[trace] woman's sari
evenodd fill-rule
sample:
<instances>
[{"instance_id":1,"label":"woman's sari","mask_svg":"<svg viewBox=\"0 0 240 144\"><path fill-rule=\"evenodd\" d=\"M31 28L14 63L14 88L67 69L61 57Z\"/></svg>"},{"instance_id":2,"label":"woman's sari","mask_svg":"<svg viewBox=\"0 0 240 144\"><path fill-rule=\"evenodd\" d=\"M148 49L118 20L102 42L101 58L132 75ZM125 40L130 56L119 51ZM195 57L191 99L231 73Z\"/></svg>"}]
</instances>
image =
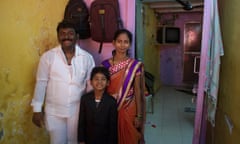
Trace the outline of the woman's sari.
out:
<instances>
[{"instance_id":1,"label":"woman's sari","mask_svg":"<svg viewBox=\"0 0 240 144\"><path fill-rule=\"evenodd\" d=\"M117 144L138 144L140 139L142 138L143 140L142 134L143 130L139 130L135 128L134 123L134 122L136 115L136 103L134 93L134 83L135 77L140 76L141 78L141 90L144 90L143 68L143 64L137 60L131 59L130 58L126 60L119 63L120 64L112 65L110 64L109 60L106 60L102 62L103 66L104 66L109 69L109 71L111 75L111 79L110 84L108 88L108 93L113 96L117 99L118 109L118 139L119 143ZM144 113L145 105L144 100L143 100L142 104L143 108L142 107ZM142 98L144 99L144 91L142 91Z\"/></svg>"}]
</instances>

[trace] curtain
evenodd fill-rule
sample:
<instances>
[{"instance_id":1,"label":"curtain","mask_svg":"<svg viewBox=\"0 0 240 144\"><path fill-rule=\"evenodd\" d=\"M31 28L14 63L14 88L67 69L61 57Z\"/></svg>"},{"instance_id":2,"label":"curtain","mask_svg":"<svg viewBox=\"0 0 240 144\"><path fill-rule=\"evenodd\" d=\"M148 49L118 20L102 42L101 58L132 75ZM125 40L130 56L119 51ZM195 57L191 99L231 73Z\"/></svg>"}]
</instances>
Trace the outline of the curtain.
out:
<instances>
[{"instance_id":1,"label":"curtain","mask_svg":"<svg viewBox=\"0 0 240 144\"><path fill-rule=\"evenodd\" d=\"M211 9L210 18L209 16L210 23L209 27L211 28L208 34L209 34L208 49L207 60L206 75L207 77L205 85L205 90L207 94L208 98L208 120L211 122L212 126L215 126L215 116L217 104L219 81L220 61L220 57L224 55L222 40L221 33L219 17L218 8L218 0L212 0L212 1L208 3L211 3Z\"/></svg>"},{"instance_id":2,"label":"curtain","mask_svg":"<svg viewBox=\"0 0 240 144\"><path fill-rule=\"evenodd\" d=\"M206 125L207 125L205 120L207 115L208 120L210 121L213 126L215 126L215 117L217 102L218 92L219 80L220 58L224 54L221 33L219 17L218 10L218 0L204 0L204 10L203 21L202 42L201 57L200 68L198 88L197 103L197 110L195 116L194 133L193 140L193 144L205 143ZM208 103L205 108L205 103L206 99ZM208 95L205 99L205 92Z\"/></svg>"}]
</instances>

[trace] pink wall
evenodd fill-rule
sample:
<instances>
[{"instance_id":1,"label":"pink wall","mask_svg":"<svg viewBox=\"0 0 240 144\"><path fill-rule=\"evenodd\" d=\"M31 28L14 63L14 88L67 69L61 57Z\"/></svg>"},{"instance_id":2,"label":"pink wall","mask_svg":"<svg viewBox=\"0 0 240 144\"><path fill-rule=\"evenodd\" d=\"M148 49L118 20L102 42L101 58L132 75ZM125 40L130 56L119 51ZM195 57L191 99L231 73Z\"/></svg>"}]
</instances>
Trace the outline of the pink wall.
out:
<instances>
[{"instance_id":1,"label":"pink wall","mask_svg":"<svg viewBox=\"0 0 240 144\"><path fill-rule=\"evenodd\" d=\"M98 65L102 62L101 61L107 58L111 57L111 53L114 48L113 49L112 43L104 43L103 46L102 53L100 54L98 53L99 47L99 43L98 43L94 41L90 38L88 39L79 41L79 45L84 49L91 53L95 59L96 65ZM119 1L121 17L123 21L124 25L124 27L131 31L133 34L133 36L135 36L135 0L117 0ZM135 45L133 41L132 47L129 51L133 58L135 52L133 46ZM85 1L90 8L90 5L93 0L85 0ZM134 39L134 37L132 38Z\"/></svg>"},{"instance_id":2,"label":"pink wall","mask_svg":"<svg viewBox=\"0 0 240 144\"><path fill-rule=\"evenodd\" d=\"M184 31L184 25L186 22L197 21L202 22L202 13L177 13L178 16L175 21L175 26L180 28L180 36L181 34L180 44L168 45L160 45L160 75L161 83L164 85L176 86L180 86L185 85L182 83L183 77L183 51ZM166 17L170 17L168 16L172 14L165 14Z\"/></svg>"}]
</instances>

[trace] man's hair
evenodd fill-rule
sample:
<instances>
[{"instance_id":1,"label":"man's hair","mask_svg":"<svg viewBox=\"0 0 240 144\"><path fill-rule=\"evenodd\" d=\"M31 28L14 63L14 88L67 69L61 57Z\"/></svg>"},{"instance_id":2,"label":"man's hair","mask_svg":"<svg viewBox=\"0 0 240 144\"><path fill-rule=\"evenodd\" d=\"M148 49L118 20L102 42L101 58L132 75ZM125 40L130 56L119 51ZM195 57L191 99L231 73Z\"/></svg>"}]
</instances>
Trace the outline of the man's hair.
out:
<instances>
[{"instance_id":1,"label":"man's hair","mask_svg":"<svg viewBox=\"0 0 240 144\"><path fill-rule=\"evenodd\" d=\"M60 22L59 22L56 30L57 30L58 33L60 29L65 28L71 28L75 30L76 33L76 28L75 24L68 20L64 20Z\"/></svg>"},{"instance_id":2,"label":"man's hair","mask_svg":"<svg viewBox=\"0 0 240 144\"><path fill-rule=\"evenodd\" d=\"M104 75L109 82L110 78L110 74L107 68L106 68L102 66L97 66L92 69L92 70L90 79L92 80L94 76L98 73L100 73Z\"/></svg>"}]
</instances>

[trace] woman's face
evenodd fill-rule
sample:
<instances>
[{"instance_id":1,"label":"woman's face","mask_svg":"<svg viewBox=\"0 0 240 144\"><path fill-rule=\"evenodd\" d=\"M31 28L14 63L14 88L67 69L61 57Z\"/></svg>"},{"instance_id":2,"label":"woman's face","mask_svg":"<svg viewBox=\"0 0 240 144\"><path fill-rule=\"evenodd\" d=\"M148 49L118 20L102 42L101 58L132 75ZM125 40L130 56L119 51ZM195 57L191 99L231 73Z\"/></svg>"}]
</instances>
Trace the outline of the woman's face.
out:
<instances>
[{"instance_id":1,"label":"woman's face","mask_svg":"<svg viewBox=\"0 0 240 144\"><path fill-rule=\"evenodd\" d=\"M119 35L116 40L113 41L113 45L115 46L115 49L117 53L127 53L127 51L130 47L131 44L128 37L126 33L123 33Z\"/></svg>"}]
</instances>

